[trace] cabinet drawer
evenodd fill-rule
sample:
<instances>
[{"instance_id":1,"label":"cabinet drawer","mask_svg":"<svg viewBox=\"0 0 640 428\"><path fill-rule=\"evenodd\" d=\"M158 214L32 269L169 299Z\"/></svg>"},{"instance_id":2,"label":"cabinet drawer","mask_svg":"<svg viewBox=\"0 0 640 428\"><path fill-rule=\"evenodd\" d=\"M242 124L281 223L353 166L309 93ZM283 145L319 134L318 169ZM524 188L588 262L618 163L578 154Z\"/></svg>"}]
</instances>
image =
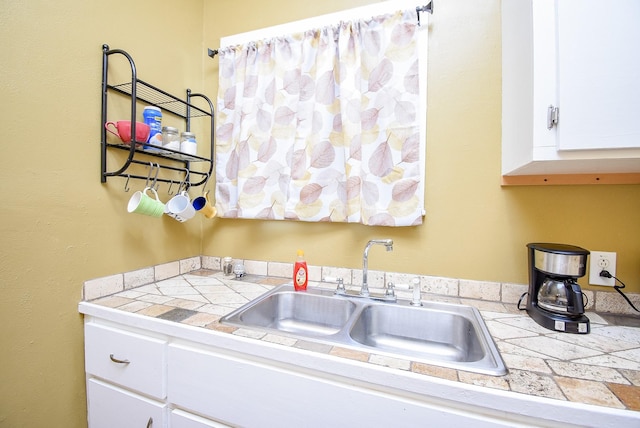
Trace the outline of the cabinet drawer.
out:
<instances>
[{"instance_id":1,"label":"cabinet drawer","mask_svg":"<svg viewBox=\"0 0 640 428\"><path fill-rule=\"evenodd\" d=\"M173 410L170 414L170 428L230 428L230 426L223 424L188 413L180 410Z\"/></svg>"},{"instance_id":2,"label":"cabinet drawer","mask_svg":"<svg viewBox=\"0 0 640 428\"><path fill-rule=\"evenodd\" d=\"M161 399L166 398L166 341L137 334L89 322L85 324L85 371L89 374L154 397Z\"/></svg>"},{"instance_id":3,"label":"cabinet drawer","mask_svg":"<svg viewBox=\"0 0 640 428\"><path fill-rule=\"evenodd\" d=\"M102 382L95 379L88 379L87 384L88 412L89 428L141 428L148 427L159 428L166 427L166 405L162 403L142 397L130 392Z\"/></svg>"}]
</instances>

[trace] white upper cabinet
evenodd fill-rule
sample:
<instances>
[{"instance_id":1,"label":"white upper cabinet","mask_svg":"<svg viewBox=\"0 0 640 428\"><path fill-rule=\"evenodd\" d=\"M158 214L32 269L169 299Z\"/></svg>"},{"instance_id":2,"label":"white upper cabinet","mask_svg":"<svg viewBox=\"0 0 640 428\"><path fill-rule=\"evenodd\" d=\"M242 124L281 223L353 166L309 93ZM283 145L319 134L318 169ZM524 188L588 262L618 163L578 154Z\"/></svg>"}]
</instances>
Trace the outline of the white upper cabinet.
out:
<instances>
[{"instance_id":1,"label":"white upper cabinet","mask_svg":"<svg viewBox=\"0 0 640 428\"><path fill-rule=\"evenodd\" d=\"M640 173L640 24L640 0L618 0L611 2L592 0L502 0L502 71L503 75L502 134L502 174L506 176L553 174Z\"/></svg>"}]
</instances>

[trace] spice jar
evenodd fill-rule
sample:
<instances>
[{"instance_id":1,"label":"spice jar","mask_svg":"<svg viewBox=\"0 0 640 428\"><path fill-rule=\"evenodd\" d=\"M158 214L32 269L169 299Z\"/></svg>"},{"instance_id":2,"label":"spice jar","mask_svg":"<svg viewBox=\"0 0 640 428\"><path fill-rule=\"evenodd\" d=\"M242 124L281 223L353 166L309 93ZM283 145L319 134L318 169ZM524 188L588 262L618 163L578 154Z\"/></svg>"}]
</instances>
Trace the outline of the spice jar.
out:
<instances>
[{"instance_id":1,"label":"spice jar","mask_svg":"<svg viewBox=\"0 0 640 428\"><path fill-rule=\"evenodd\" d=\"M196 155L197 151L197 143L195 138L195 134L191 132L182 132L181 136L181 140L180 151L186 154L192 155Z\"/></svg>"},{"instance_id":2,"label":"spice jar","mask_svg":"<svg viewBox=\"0 0 640 428\"><path fill-rule=\"evenodd\" d=\"M235 263L233 270L234 273L236 278L237 279L245 275L246 271L242 261L240 260Z\"/></svg>"},{"instance_id":3,"label":"spice jar","mask_svg":"<svg viewBox=\"0 0 640 428\"><path fill-rule=\"evenodd\" d=\"M223 271L224 275L232 275L233 273L234 266L233 265L233 259L230 257L224 257L223 262Z\"/></svg>"},{"instance_id":4,"label":"spice jar","mask_svg":"<svg viewBox=\"0 0 640 428\"><path fill-rule=\"evenodd\" d=\"M178 129L173 127L166 126L162 128L162 143L164 148L176 151L180 151L180 144L179 133Z\"/></svg>"}]
</instances>

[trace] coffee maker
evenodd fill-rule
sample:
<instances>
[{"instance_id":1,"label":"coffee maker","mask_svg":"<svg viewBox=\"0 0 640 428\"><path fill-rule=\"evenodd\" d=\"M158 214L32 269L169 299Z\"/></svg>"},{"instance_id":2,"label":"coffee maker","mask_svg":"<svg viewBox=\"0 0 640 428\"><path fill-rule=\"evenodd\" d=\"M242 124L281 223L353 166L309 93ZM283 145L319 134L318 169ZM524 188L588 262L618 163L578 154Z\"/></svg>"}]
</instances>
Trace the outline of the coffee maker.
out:
<instances>
[{"instance_id":1,"label":"coffee maker","mask_svg":"<svg viewBox=\"0 0 640 428\"><path fill-rule=\"evenodd\" d=\"M590 251L572 245L548 243L527 243L529 260L529 281L528 302L526 308L528 315L540 325L551 330L573 333L586 334L590 332L590 321L584 314L584 305L582 291L576 280L585 275L587 257Z\"/></svg>"}]
</instances>

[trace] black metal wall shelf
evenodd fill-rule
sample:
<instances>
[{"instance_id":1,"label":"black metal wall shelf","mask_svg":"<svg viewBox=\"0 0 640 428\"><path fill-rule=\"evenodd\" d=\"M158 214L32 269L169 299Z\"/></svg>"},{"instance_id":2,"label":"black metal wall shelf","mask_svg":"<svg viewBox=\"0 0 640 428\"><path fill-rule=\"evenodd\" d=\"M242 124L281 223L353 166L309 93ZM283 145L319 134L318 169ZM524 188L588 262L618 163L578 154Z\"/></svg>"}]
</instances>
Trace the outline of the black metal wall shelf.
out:
<instances>
[{"instance_id":1,"label":"black metal wall shelf","mask_svg":"<svg viewBox=\"0 0 640 428\"><path fill-rule=\"evenodd\" d=\"M213 174L214 138L215 129L213 104L207 96L186 90L186 99L179 98L138 78L134 61L128 53L119 49L110 49L108 45L103 44L101 130L101 182L105 183L108 177L117 176L138 179L147 179L148 177L130 172L129 168L133 165L151 165L167 172L184 172L183 182L187 188L205 184ZM169 149L155 150L144 150L142 144L125 144L120 142L114 143L107 142L107 132L104 125L107 121L108 96L111 91L129 97L131 102L130 113L131 124L137 121L137 102L158 107L163 111L185 120L186 132L190 131L192 117L208 117L210 121L210 158L192 155ZM129 63L131 74L130 80L110 85L108 81L109 56L120 55L125 57ZM112 148L128 152L128 157L115 169L107 170L107 150ZM208 163L208 171L191 170L191 162L201 162ZM176 183L176 177L160 176L156 181L168 183ZM201 99L207 104L208 110L192 104L193 99ZM134 125L131 130L131 141L136 141Z\"/></svg>"},{"instance_id":2,"label":"black metal wall shelf","mask_svg":"<svg viewBox=\"0 0 640 428\"><path fill-rule=\"evenodd\" d=\"M208 116L212 114L203 110L171 95L156 87L138 79L136 83L135 93L138 99L152 105L157 106L178 116L185 118L189 117ZM132 82L127 82L115 85L106 85L110 88L125 95L132 96Z\"/></svg>"}]
</instances>

